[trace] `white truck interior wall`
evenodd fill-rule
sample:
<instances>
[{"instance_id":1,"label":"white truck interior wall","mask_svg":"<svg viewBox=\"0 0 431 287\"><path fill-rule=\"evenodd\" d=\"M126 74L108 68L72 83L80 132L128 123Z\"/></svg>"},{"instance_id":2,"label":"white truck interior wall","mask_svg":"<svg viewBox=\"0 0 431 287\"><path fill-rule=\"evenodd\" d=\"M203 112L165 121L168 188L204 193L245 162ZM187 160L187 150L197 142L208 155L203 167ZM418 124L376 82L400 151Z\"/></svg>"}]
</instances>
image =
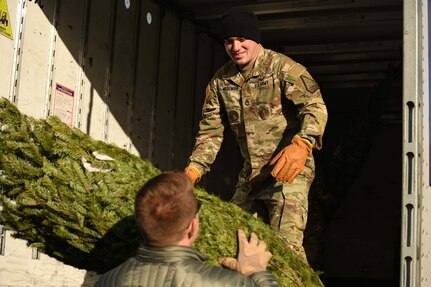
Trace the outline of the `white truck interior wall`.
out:
<instances>
[{"instance_id":1,"label":"white truck interior wall","mask_svg":"<svg viewBox=\"0 0 431 287\"><path fill-rule=\"evenodd\" d=\"M143 36L138 38L138 47L136 63L136 76L134 77L135 85L133 104L133 115L131 125L131 135L132 147L131 151L142 156L149 158L152 150L152 137L154 129L156 89L158 60L159 39L160 23L161 25L160 9L157 5L150 1L141 1L141 7L139 15L138 24L139 34Z\"/></svg>"},{"instance_id":2,"label":"white truck interior wall","mask_svg":"<svg viewBox=\"0 0 431 287\"><path fill-rule=\"evenodd\" d=\"M61 85L73 92L73 113L70 123L96 139L112 143L150 160L163 170L184 168L193 145L204 97L205 87L214 71L227 60L222 46L217 43L203 31L198 31L194 24L177 16L174 12L162 6L156 1L130 1L131 5L128 10L120 0L48 0L40 1L18 0L7 0L14 36L13 40L0 35L0 67L2 74L0 78L0 96L12 100L22 112L36 118L44 118L55 113L56 85ZM19 259L19 264L9 264L16 259L14 253L26 248L24 241L11 239L8 231L8 239L5 245L6 254L0 257L0 286L49 286L53 283L43 277L38 283L27 271L30 265L33 271L44 264L35 264L30 251ZM85 286L86 273L80 270L70 272L63 279L74 277L75 281L66 283L56 282L55 286ZM5 278L13 278L12 273L19 274L18 266L22 266L22 281L4 285ZM66 266L58 263L57 267L42 269L47 278Z\"/></svg>"},{"instance_id":3,"label":"white truck interior wall","mask_svg":"<svg viewBox=\"0 0 431 287\"><path fill-rule=\"evenodd\" d=\"M135 55L136 40L136 22L138 5L137 1L131 1L131 5L129 9L125 9L124 1L116 1L114 8L114 19L113 32L113 37L110 46L111 50L109 63L110 65L110 71L108 79L109 87L109 92L106 93L108 97L106 100L109 108L109 112L107 120L106 141L115 143L119 146L129 150L130 141L129 137L130 131L132 112L133 97L139 94L133 94L134 88L134 72L136 53Z\"/></svg>"},{"instance_id":4,"label":"white truck interior wall","mask_svg":"<svg viewBox=\"0 0 431 287\"><path fill-rule=\"evenodd\" d=\"M52 45L55 35L55 31L52 25L54 14L54 6L52 1L46 1L43 12L37 5L23 1L8 1L8 6L23 7L20 13L22 18L15 20L23 25L18 25L14 33L14 42L19 41L17 48L16 63L12 69L16 70L15 76L12 80L14 85L10 87L11 93L8 97L16 103L19 109L24 113L39 118L46 116L48 109L48 98L50 93L47 86L50 84L50 66L52 50Z\"/></svg>"},{"instance_id":5,"label":"white truck interior wall","mask_svg":"<svg viewBox=\"0 0 431 287\"><path fill-rule=\"evenodd\" d=\"M36 249L28 248L23 240L17 240L11 237L11 233L7 232L5 240L6 246L4 255L0 257L0 287L7 287L50 286L61 286L92 287L99 276L93 272L88 272L85 270L79 269L63 264L52 258L42 253L36 254ZM37 255L40 259L31 259L33 255Z\"/></svg>"},{"instance_id":6,"label":"white truck interior wall","mask_svg":"<svg viewBox=\"0 0 431 287\"><path fill-rule=\"evenodd\" d=\"M132 1L128 10L123 1L55 0L38 1L7 0L14 17L12 24L20 21L15 17L22 11L22 26L13 27L14 31L21 27L22 35L16 55L16 66L14 62L14 41L1 37L2 60L6 62L1 68L5 70L1 88L2 96L10 98L23 113L42 119L55 113L55 85L64 86L73 92L73 118L71 123L96 139L105 140L155 162L161 169L180 168L186 164L187 156L191 149L204 97L205 86L212 74L225 60L223 48L203 32L197 31L195 26L188 21L180 18L174 12L151 1ZM18 67L16 75L12 72Z\"/></svg>"},{"instance_id":7,"label":"white truck interior wall","mask_svg":"<svg viewBox=\"0 0 431 287\"><path fill-rule=\"evenodd\" d=\"M79 102L79 106L78 125L82 130L96 139L103 140L107 132L105 129L105 124L108 111L108 106L106 103L105 84L108 73L107 69L108 65L109 54L112 49L110 46L110 41L113 4L101 5L96 1L92 1L89 7L89 17L85 18L87 30L83 38L85 42L83 46L85 58L83 62L85 72L83 75L81 91L83 95Z\"/></svg>"},{"instance_id":8,"label":"white truck interior wall","mask_svg":"<svg viewBox=\"0 0 431 287\"><path fill-rule=\"evenodd\" d=\"M178 77L176 85L177 93L175 107L176 120L173 127L174 129L171 140L176 140L173 146L173 167L181 167L184 163L184 157L180 156L186 151L191 151L195 139L190 136L180 137L177 135L184 135L188 133L192 135L192 131L193 125L196 120L194 116L194 110L189 108L194 106L195 84L196 70L197 70L196 66L191 64L196 62L195 57L197 50L197 44L196 44L198 36L195 32L195 27L189 22L183 22L180 33L179 42L179 51L187 51L179 55L178 62L177 75Z\"/></svg>"},{"instance_id":9,"label":"white truck interior wall","mask_svg":"<svg viewBox=\"0 0 431 287\"><path fill-rule=\"evenodd\" d=\"M169 167L173 156L173 138L175 134L174 130L176 90L177 86L177 61L179 54L178 48L180 32L180 21L172 11L163 11L164 14L160 32L160 45L157 75L157 95L155 101L156 111L154 120L154 135L152 144L153 148L151 156L156 164L161 168Z\"/></svg>"}]
</instances>

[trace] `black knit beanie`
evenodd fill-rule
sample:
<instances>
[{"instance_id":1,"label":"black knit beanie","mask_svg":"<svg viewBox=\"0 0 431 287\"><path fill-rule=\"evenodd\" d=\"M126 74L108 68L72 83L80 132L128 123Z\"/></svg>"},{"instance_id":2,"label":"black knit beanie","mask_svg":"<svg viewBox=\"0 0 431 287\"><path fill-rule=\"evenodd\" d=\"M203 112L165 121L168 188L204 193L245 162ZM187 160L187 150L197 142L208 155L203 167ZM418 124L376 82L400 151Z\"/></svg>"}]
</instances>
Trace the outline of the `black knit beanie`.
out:
<instances>
[{"instance_id":1,"label":"black knit beanie","mask_svg":"<svg viewBox=\"0 0 431 287\"><path fill-rule=\"evenodd\" d=\"M243 37L254 41L260 44L260 30L257 18L253 11L245 7L233 7L224 14L222 18L222 35L223 39L230 37Z\"/></svg>"}]
</instances>

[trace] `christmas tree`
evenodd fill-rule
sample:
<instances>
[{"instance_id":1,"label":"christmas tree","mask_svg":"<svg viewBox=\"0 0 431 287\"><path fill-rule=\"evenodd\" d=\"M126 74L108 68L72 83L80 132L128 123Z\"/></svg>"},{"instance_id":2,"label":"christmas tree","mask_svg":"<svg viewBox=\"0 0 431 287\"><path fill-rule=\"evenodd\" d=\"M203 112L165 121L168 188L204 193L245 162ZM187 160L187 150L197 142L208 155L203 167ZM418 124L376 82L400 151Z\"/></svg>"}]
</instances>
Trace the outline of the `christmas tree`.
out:
<instances>
[{"instance_id":1,"label":"christmas tree","mask_svg":"<svg viewBox=\"0 0 431 287\"><path fill-rule=\"evenodd\" d=\"M2 210L0 217L0 224L13 231L15 237L26 240L30 246L38 247L44 253L72 266L98 272L106 271L133 255L141 239L136 228L133 215L133 203L136 192L148 180L161 172L150 161L142 159L114 145L93 139L78 129L70 128L55 117L39 120L21 114L15 106L5 99L0 99L0 203ZM236 257L237 249L236 232L239 227L247 232L254 232L267 243L268 247L273 254L269 268L277 278L281 286L323 286L317 275L308 264L297 258L278 235L265 224L234 205L206 192L203 188L196 187L195 192L202 206L199 213L201 220L201 229L199 238L195 245L198 250L210 257L209 264L217 265L217 258L224 256Z\"/></svg>"}]
</instances>

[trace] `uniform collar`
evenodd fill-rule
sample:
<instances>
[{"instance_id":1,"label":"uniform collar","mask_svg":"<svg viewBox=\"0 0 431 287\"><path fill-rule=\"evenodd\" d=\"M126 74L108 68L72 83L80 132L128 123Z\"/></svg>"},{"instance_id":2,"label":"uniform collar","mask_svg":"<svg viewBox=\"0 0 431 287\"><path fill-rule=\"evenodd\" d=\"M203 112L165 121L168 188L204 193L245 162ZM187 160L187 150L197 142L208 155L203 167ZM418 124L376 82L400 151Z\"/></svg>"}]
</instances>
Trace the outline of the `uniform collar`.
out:
<instances>
[{"instance_id":1,"label":"uniform collar","mask_svg":"<svg viewBox=\"0 0 431 287\"><path fill-rule=\"evenodd\" d=\"M252 70L250 74L250 77L255 77L260 75L262 71L261 66L263 65L261 65L265 56L265 50L261 44L259 44L259 53L256 59Z\"/></svg>"}]
</instances>

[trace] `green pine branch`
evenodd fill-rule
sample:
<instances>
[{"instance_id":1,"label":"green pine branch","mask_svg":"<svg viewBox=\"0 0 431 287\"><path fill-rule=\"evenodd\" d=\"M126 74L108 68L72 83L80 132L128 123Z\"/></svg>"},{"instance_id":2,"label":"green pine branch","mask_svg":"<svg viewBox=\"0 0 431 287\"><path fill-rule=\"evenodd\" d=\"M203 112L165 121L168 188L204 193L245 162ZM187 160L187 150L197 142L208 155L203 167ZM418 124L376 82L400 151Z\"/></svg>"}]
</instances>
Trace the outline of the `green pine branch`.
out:
<instances>
[{"instance_id":1,"label":"green pine branch","mask_svg":"<svg viewBox=\"0 0 431 287\"><path fill-rule=\"evenodd\" d=\"M141 240L133 217L134 199L136 193L145 182L161 172L152 163L135 156L116 146L97 141L77 129L71 129L54 116L44 120L38 120L22 115L7 99L0 99L0 202L2 209L0 216L0 223L13 231L15 237L26 240L29 245L37 247L43 252L67 264L80 268L102 272L108 270L133 255ZM218 265L217 259L222 256L237 256L236 230L241 228L248 232L254 232L266 242L273 255L269 269L273 271L282 286L322 286L316 273L305 263L296 257L280 237L265 224L234 205L226 202L198 187L195 192L202 205L200 212L201 222L200 236L194 247L210 257L209 263ZM97 158L94 152L113 158Z\"/></svg>"}]
</instances>

